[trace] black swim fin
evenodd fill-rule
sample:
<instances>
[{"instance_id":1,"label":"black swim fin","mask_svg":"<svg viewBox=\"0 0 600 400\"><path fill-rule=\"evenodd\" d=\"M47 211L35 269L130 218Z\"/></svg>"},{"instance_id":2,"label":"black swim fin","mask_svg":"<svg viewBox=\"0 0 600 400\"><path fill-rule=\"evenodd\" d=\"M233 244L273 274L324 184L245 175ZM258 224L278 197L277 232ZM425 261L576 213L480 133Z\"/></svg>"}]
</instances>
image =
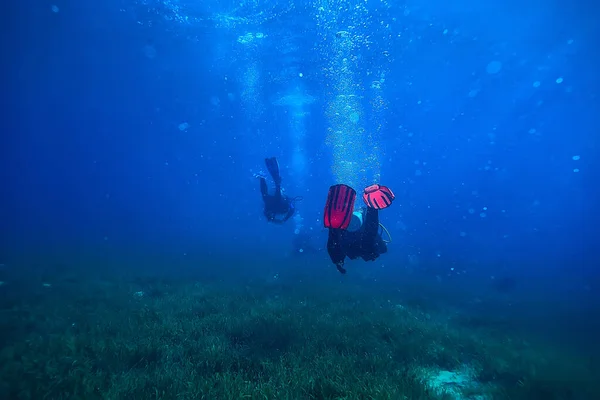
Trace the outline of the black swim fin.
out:
<instances>
[{"instance_id":1,"label":"black swim fin","mask_svg":"<svg viewBox=\"0 0 600 400\"><path fill-rule=\"evenodd\" d=\"M276 185L280 185L281 183L281 177L279 171L279 165L277 160L274 156L270 158L266 158L265 161L266 166L270 174Z\"/></svg>"}]
</instances>

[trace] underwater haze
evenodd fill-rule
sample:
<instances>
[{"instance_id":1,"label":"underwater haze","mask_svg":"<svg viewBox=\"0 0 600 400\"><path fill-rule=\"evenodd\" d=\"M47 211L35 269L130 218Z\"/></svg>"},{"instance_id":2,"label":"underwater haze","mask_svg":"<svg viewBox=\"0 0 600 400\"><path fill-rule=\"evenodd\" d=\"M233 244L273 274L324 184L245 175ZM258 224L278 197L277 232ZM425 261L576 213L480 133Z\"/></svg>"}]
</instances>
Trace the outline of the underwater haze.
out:
<instances>
[{"instance_id":1,"label":"underwater haze","mask_svg":"<svg viewBox=\"0 0 600 400\"><path fill-rule=\"evenodd\" d=\"M588 1L297 0L197 1L189 0L23 1L10 5L2 29L3 81L0 156L0 399L499 399L588 400L600 398L600 234L599 230L600 6ZM363 189L375 183L389 187L395 194L394 204L378 213L387 250L373 261L346 260L347 274L340 274L328 253L328 233L324 213L329 187L340 183L357 190L356 207L363 206ZM266 219L259 181L264 176L271 194L276 187L264 159L277 157L284 197L292 199L296 212L280 225Z\"/></svg>"}]
</instances>

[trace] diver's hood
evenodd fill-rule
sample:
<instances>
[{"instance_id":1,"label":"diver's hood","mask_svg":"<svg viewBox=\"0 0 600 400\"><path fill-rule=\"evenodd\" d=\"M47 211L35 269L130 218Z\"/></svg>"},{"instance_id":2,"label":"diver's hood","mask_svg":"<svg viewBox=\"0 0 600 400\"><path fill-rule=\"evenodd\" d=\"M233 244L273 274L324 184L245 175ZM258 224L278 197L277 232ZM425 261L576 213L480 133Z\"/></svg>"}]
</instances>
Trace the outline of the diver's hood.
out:
<instances>
[{"instance_id":1,"label":"diver's hood","mask_svg":"<svg viewBox=\"0 0 600 400\"><path fill-rule=\"evenodd\" d=\"M358 231L361 227L363 222L363 213L360 209L359 211L354 211L352 215L350 223L347 229L347 231L352 232Z\"/></svg>"}]
</instances>

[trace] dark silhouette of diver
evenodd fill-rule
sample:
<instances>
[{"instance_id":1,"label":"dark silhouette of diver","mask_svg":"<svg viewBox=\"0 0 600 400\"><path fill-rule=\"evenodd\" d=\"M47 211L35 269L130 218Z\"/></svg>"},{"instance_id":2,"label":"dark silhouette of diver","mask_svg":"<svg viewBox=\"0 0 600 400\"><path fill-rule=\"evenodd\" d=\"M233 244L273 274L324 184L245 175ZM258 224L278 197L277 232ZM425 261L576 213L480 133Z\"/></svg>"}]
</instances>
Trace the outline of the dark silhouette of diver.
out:
<instances>
[{"instance_id":1,"label":"dark silhouette of diver","mask_svg":"<svg viewBox=\"0 0 600 400\"><path fill-rule=\"evenodd\" d=\"M377 184L368 187L364 190L363 199L367 206L354 212L354 205L357 191L346 185L341 184L330 187L324 213L324 226L329 229L327 248L330 257L340 273L345 274L344 262L346 257L353 259L360 257L366 261L372 261L376 259L382 254L387 252L387 245L380 232L380 225L384 231L386 229L379 223L379 210L386 208L391 204L395 197L389 188Z\"/></svg>"},{"instance_id":2,"label":"dark silhouette of diver","mask_svg":"<svg viewBox=\"0 0 600 400\"><path fill-rule=\"evenodd\" d=\"M259 176L260 182L260 188L264 204L264 214L269 222L281 224L283 223L293 216L295 212L295 202L301 200L301 197L290 198L282 194L281 183L281 177L279 173L279 167L277 159L274 157L264 159L266 166L275 184L275 191L273 195L269 194L266 180L264 176Z\"/></svg>"}]
</instances>

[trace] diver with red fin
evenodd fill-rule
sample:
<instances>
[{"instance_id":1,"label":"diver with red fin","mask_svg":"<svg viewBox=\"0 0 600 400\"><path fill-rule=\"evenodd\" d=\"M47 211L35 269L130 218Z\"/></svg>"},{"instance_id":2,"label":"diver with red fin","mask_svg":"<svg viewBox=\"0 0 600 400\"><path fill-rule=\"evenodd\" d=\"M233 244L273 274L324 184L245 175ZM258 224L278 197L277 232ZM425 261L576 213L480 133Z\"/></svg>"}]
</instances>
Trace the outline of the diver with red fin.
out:
<instances>
[{"instance_id":1,"label":"diver with red fin","mask_svg":"<svg viewBox=\"0 0 600 400\"><path fill-rule=\"evenodd\" d=\"M365 188L362 197L366 206L356 211L354 208L356 196L356 191L348 185L338 184L330 187L324 211L324 226L329 229L327 248L330 257L340 273L345 274L344 261L346 257L353 259L360 257L367 261L373 261L387 251L387 244L391 239L387 241L383 239L383 231L388 232L379 221L379 210L389 207L395 198L393 192L385 186L375 184Z\"/></svg>"},{"instance_id":2,"label":"diver with red fin","mask_svg":"<svg viewBox=\"0 0 600 400\"><path fill-rule=\"evenodd\" d=\"M260 188L264 205L264 214L269 222L282 224L292 217L295 212L295 202L301 200L301 197L297 197L291 198L282 194L281 181L281 177L279 171L279 165L277 159L274 157L264 159L266 166L275 184L275 191L273 195L269 195L266 179L264 176L258 176L260 183Z\"/></svg>"}]
</instances>

